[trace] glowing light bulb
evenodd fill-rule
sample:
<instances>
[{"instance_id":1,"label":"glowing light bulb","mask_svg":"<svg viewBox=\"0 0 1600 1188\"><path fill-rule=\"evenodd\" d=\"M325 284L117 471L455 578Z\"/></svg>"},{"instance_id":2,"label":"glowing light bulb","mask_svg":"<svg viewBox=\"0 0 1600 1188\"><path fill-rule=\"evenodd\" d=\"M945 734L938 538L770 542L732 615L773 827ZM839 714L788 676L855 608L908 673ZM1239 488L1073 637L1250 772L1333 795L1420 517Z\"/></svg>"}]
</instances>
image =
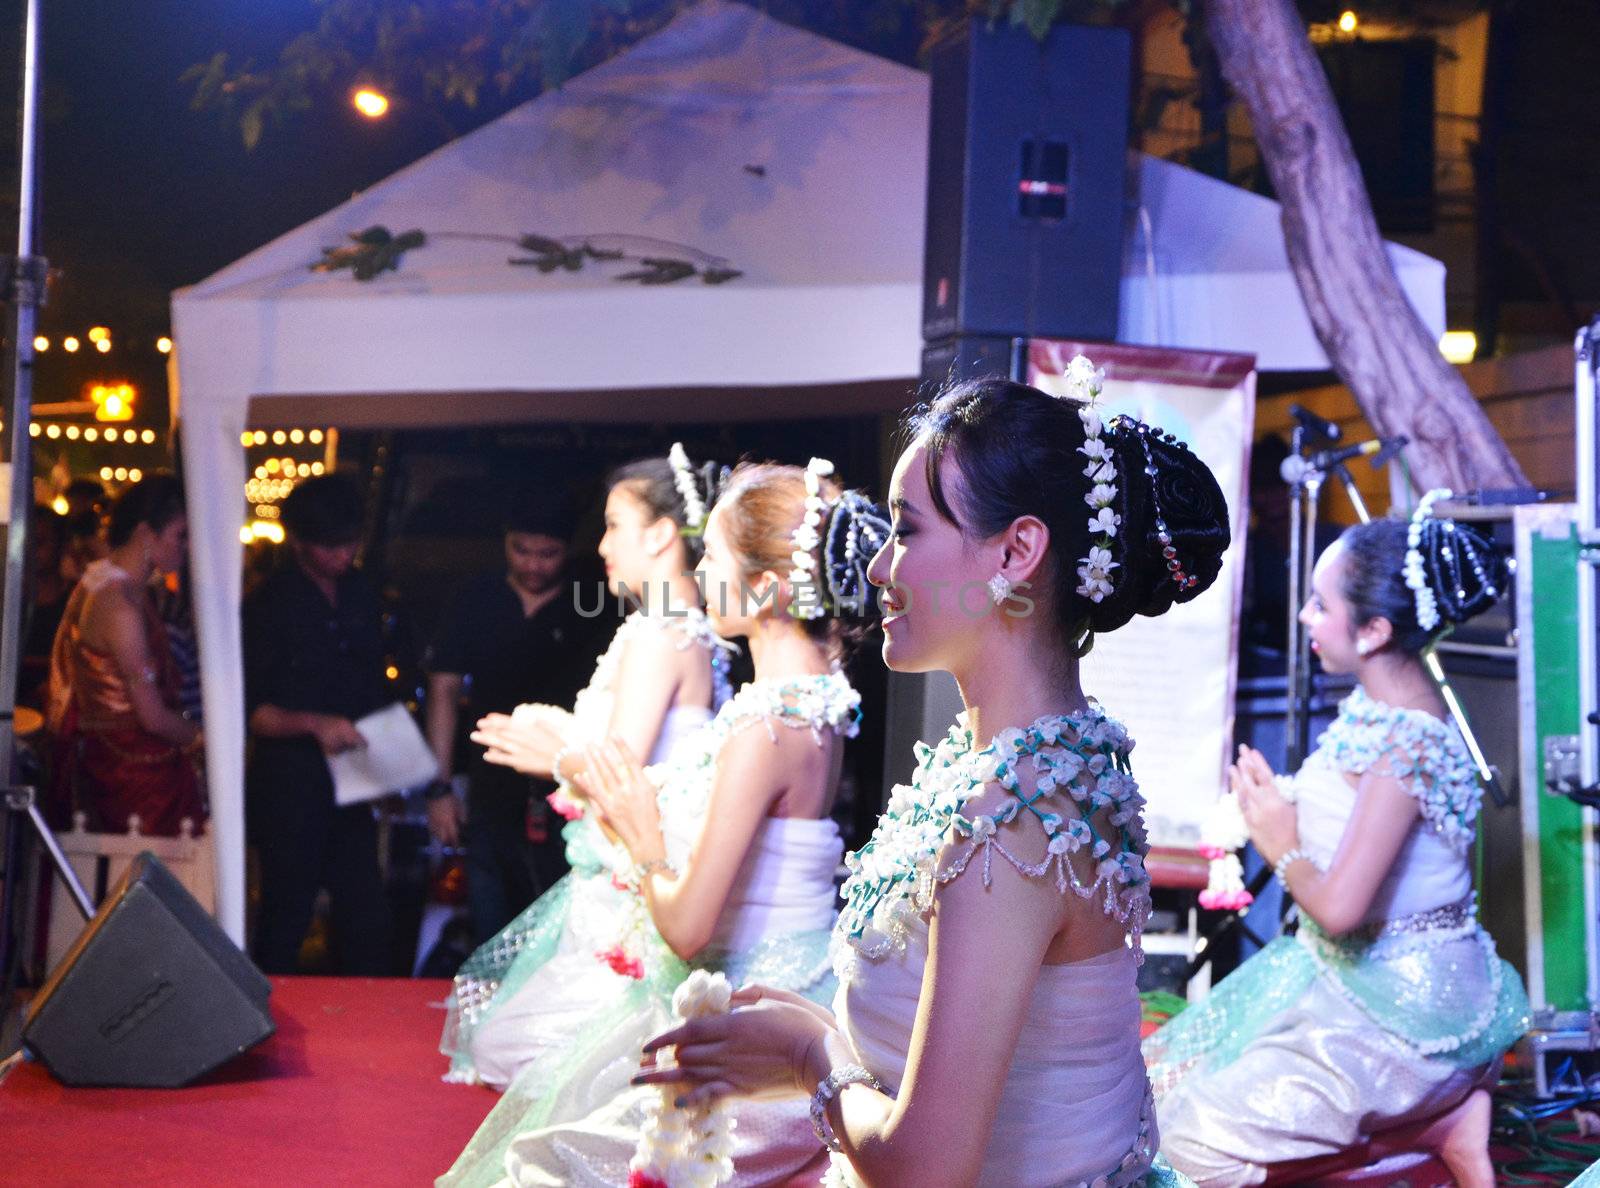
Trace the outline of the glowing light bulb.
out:
<instances>
[{"instance_id":1,"label":"glowing light bulb","mask_svg":"<svg viewBox=\"0 0 1600 1188\"><path fill-rule=\"evenodd\" d=\"M63 349L70 353L74 353L79 350L81 343L76 337L68 336L62 340Z\"/></svg>"},{"instance_id":2,"label":"glowing light bulb","mask_svg":"<svg viewBox=\"0 0 1600 1188\"><path fill-rule=\"evenodd\" d=\"M34 337L33 344L35 351L41 353L49 350L51 345L49 338L45 336L42 335Z\"/></svg>"},{"instance_id":3,"label":"glowing light bulb","mask_svg":"<svg viewBox=\"0 0 1600 1188\"><path fill-rule=\"evenodd\" d=\"M171 353L173 346L173 342L169 337L163 336L157 339L156 348L159 353L166 354Z\"/></svg>"},{"instance_id":4,"label":"glowing light bulb","mask_svg":"<svg viewBox=\"0 0 1600 1188\"><path fill-rule=\"evenodd\" d=\"M366 118L374 120L381 118L389 111L390 101L384 94L370 87L364 87L356 90L351 97L351 101L356 110Z\"/></svg>"}]
</instances>

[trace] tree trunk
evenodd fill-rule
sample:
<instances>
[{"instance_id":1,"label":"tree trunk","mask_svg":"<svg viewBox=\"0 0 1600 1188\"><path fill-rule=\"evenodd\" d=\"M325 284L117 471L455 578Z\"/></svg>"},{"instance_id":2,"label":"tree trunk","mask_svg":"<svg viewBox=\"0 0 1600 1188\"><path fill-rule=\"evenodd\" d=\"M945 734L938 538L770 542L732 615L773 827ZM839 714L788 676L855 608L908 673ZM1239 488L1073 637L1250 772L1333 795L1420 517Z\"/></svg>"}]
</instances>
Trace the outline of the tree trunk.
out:
<instances>
[{"instance_id":1,"label":"tree trunk","mask_svg":"<svg viewBox=\"0 0 1600 1188\"><path fill-rule=\"evenodd\" d=\"M1291 0L1206 0L1207 27L1226 76L1248 109L1266 168L1281 203L1287 254L1317 335L1334 367L1379 435L1410 437L1410 469L1425 487L1448 486L1457 490L1527 486L1523 473L1457 371L1446 360L1406 298L1386 254L1354 154L1326 78Z\"/></svg>"}]
</instances>

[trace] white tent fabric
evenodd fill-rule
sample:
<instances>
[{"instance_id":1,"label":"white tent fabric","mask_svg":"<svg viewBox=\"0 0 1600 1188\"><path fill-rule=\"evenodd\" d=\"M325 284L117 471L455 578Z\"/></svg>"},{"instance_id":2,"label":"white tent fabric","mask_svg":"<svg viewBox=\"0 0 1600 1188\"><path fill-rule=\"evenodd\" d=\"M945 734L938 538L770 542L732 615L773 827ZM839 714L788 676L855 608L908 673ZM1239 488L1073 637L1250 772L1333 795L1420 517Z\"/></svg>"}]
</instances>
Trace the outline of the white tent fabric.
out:
<instances>
[{"instance_id":1,"label":"white tent fabric","mask_svg":"<svg viewBox=\"0 0 1600 1188\"><path fill-rule=\"evenodd\" d=\"M784 25L729 0L706 0L628 51L445 147L173 297L175 380L190 506L221 921L235 939L243 941L243 705L238 615L245 469L238 438L248 423L418 424L547 419L707 420L711 409L780 416L893 406L918 370L929 95L926 75ZM1266 368L1324 367L1284 256L1275 204L1162 161L1142 159L1121 316L1125 341L1256 353ZM524 232L556 237L622 235L659 240L668 256L687 246L724 258L744 275L717 287L692 280L656 288L617 282L613 263L548 274L507 264ZM426 232L429 241L370 283L308 269L324 251L371 225ZM1391 247L1403 283L1427 323L1443 330L1443 266L1417 253Z\"/></svg>"}]
</instances>

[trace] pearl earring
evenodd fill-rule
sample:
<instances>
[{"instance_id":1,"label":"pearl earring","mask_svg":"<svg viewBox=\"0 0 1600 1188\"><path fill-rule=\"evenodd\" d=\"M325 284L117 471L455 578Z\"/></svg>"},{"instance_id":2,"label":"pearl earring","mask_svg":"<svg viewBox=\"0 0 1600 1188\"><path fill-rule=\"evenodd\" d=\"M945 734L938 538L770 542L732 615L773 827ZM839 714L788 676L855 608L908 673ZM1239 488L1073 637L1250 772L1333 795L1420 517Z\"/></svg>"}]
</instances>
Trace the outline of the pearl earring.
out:
<instances>
[{"instance_id":1,"label":"pearl earring","mask_svg":"<svg viewBox=\"0 0 1600 1188\"><path fill-rule=\"evenodd\" d=\"M987 585L994 605L1000 605L1006 601L1012 591L1012 582L1001 573L997 573L988 580Z\"/></svg>"},{"instance_id":2,"label":"pearl earring","mask_svg":"<svg viewBox=\"0 0 1600 1188\"><path fill-rule=\"evenodd\" d=\"M1369 643L1365 640L1358 640L1356 647L1357 655L1363 657L1367 656L1371 650Z\"/></svg>"}]
</instances>

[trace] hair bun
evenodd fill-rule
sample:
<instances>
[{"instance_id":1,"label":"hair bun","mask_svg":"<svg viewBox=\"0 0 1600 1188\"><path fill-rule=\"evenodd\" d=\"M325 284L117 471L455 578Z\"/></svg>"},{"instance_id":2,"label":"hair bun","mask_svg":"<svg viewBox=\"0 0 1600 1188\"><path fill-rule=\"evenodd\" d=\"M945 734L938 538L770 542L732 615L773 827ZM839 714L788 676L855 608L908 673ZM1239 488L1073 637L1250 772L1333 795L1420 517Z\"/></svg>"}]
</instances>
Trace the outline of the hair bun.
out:
<instances>
[{"instance_id":1,"label":"hair bun","mask_svg":"<svg viewBox=\"0 0 1600 1188\"><path fill-rule=\"evenodd\" d=\"M1500 550L1474 526L1446 518L1425 519L1420 546L1424 553L1425 568L1441 620L1452 625L1461 623L1485 611L1503 595L1509 582L1509 568Z\"/></svg>"},{"instance_id":2,"label":"hair bun","mask_svg":"<svg viewBox=\"0 0 1600 1188\"><path fill-rule=\"evenodd\" d=\"M1228 505L1212 472L1187 446L1169 434L1122 416L1109 427L1122 483L1122 531L1117 556L1123 567L1115 594L1092 608L1090 626L1097 634L1124 626L1134 615L1156 616L1199 595L1215 582L1231 539ZM1180 572L1188 580L1181 588L1175 575Z\"/></svg>"}]
</instances>

